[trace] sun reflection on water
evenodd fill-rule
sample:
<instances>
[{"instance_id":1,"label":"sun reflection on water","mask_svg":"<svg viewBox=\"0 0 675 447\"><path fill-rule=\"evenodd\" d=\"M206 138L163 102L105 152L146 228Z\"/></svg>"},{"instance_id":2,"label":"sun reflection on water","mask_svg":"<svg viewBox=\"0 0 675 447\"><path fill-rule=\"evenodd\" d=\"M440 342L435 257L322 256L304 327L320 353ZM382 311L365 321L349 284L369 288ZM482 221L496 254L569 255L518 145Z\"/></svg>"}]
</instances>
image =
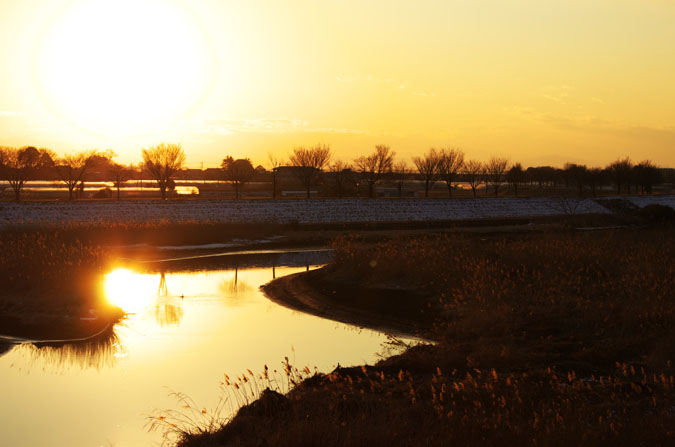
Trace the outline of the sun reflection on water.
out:
<instances>
[{"instance_id":1,"label":"sun reflection on water","mask_svg":"<svg viewBox=\"0 0 675 447\"><path fill-rule=\"evenodd\" d=\"M118 268L105 275L104 284L104 288L106 299L113 305L119 307L126 312L133 313L145 308L155 299L158 293L158 285L160 281L157 274L140 274L124 268Z\"/></svg>"}]
</instances>

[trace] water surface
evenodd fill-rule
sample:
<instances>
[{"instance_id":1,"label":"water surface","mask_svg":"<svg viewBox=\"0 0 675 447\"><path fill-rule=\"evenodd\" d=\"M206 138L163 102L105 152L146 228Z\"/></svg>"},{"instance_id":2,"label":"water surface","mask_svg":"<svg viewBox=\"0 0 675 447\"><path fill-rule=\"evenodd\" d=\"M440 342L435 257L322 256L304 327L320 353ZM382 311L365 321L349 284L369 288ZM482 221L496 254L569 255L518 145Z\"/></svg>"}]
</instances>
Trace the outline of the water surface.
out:
<instances>
[{"instance_id":1,"label":"water surface","mask_svg":"<svg viewBox=\"0 0 675 447\"><path fill-rule=\"evenodd\" d=\"M339 363L343 365L374 363L383 349L386 335L289 310L267 300L258 288L273 278L314 267L252 267L191 272L143 273L120 269L110 272L104 282L107 297L132 314L108 336L94 344L38 347L28 344L15 346L0 357L0 420L2 424L0 446L129 446L158 445L161 441L159 433L149 433L143 428L147 416L159 410L178 408L175 402L169 395L170 389L186 393L200 406L212 408L220 396L219 382L225 373L233 378L249 369L259 373L265 365L279 369L285 356L297 367L316 367L321 371L330 371Z\"/></svg>"}]
</instances>

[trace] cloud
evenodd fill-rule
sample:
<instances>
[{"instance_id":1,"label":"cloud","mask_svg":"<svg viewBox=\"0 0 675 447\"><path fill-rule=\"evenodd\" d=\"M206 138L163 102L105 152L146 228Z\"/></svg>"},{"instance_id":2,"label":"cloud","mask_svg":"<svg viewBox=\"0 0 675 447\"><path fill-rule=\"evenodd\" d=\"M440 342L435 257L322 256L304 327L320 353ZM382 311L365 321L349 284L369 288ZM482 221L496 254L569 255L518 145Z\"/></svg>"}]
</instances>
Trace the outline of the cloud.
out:
<instances>
[{"instance_id":1,"label":"cloud","mask_svg":"<svg viewBox=\"0 0 675 447\"><path fill-rule=\"evenodd\" d=\"M564 103L563 98L551 95L546 94L542 94L541 97L557 103Z\"/></svg>"},{"instance_id":2,"label":"cloud","mask_svg":"<svg viewBox=\"0 0 675 447\"><path fill-rule=\"evenodd\" d=\"M549 85L541 87L542 93L539 95L544 99L561 104L565 103L574 87L566 84L559 85Z\"/></svg>"},{"instance_id":3,"label":"cloud","mask_svg":"<svg viewBox=\"0 0 675 447\"><path fill-rule=\"evenodd\" d=\"M307 122L295 119L279 118L275 118L269 119L266 118L262 119L252 119L246 120L224 119L191 120L183 123L186 127L192 128L195 132L200 133L227 135L235 133L285 133L300 130L308 125Z\"/></svg>"},{"instance_id":4,"label":"cloud","mask_svg":"<svg viewBox=\"0 0 675 447\"><path fill-rule=\"evenodd\" d=\"M611 120L591 115L568 116L536 111L529 107L515 106L503 109L505 113L516 116L541 122L559 129L575 131L608 134L630 138L643 140L658 141L666 143L675 144L675 126L669 126L647 125L617 120Z\"/></svg>"},{"instance_id":5,"label":"cloud","mask_svg":"<svg viewBox=\"0 0 675 447\"><path fill-rule=\"evenodd\" d=\"M268 133L272 134L306 132L334 133L347 134L345 133L359 134L369 134L369 132L364 130L343 128L311 127L308 121L292 118L264 118L262 119L250 119L246 120L224 119L194 120L188 121L183 123L184 126L189 128L196 133L222 135L229 135L237 133Z\"/></svg>"}]
</instances>

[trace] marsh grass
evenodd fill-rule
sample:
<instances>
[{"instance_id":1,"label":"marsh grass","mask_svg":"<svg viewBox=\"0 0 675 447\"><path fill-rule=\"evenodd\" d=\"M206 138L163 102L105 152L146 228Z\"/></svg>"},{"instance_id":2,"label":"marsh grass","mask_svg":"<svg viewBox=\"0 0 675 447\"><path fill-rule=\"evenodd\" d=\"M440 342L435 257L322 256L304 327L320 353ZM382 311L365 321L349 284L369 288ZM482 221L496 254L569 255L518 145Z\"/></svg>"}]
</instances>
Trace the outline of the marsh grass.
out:
<instances>
[{"instance_id":1,"label":"marsh grass","mask_svg":"<svg viewBox=\"0 0 675 447\"><path fill-rule=\"evenodd\" d=\"M249 369L239 376L231 378L225 373L219 384L221 392L217 402L212 410L200 406L185 393L170 390L170 395L176 402L178 409L157 411L147 417L145 428L149 431L158 431L162 433L163 445L173 445L206 436L223 428L235 416L246 417L246 413L254 413L261 410L265 412L276 411L278 405L284 405L285 400L283 396L304 380L317 374L316 368L312 371L308 366L301 369L293 366L286 356L280 369L270 369L266 364L260 373L255 373Z\"/></svg>"},{"instance_id":2,"label":"marsh grass","mask_svg":"<svg viewBox=\"0 0 675 447\"><path fill-rule=\"evenodd\" d=\"M274 412L238 415L231 423L213 435L197 434L186 437L179 445L202 446L233 445L273 445L277 446L308 445L336 446L401 445L457 445L464 446L487 445L666 445L673 440L672 376L648 374L634 365L618 364L610 375L581 377L551 369L532 373L500 373L495 370L433 371L427 376L402 370L397 371L380 368L353 368L311 378L290 392Z\"/></svg>"},{"instance_id":3,"label":"marsh grass","mask_svg":"<svg viewBox=\"0 0 675 447\"><path fill-rule=\"evenodd\" d=\"M57 231L44 231L46 232L4 233L0 243L0 286L3 296L16 297L15 304L38 307L63 306L89 306L94 309L100 296L98 281L108 265L109 259L103 248L78 240L67 240ZM13 303L5 301L5 305L11 307Z\"/></svg>"},{"instance_id":4,"label":"marsh grass","mask_svg":"<svg viewBox=\"0 0 675 447\"><path fill-rule=\"evenodd\" d=\"M645 362L659 368L675 356L675 336L670 332L675 325L675 304L672 299L675 288L675 265L672 261L675 245L672 227L660 228L613 231L598 233L564 233L476 237L456 236L438 236L395 240L369 247L350 239L337 241L335 263L325 270L326 277L334 276L365 284L416 289L437 297L435 336L440 342L440 348L462 353L472 361L472 366L520 364L528 368L540 361L585 364L590 368L613 365L617 361Z\"/></svg>"},{"instance_id":5,"label":"marsh grass","mask_svg":"<svg viewBox=\"0 0 675 447\"><path fill-rule=\"evenodd\" d=\"M105 299L102 288L103 275L112 265L112 257L103 247L84 240L68 238L58 229L35 231L3 231L0 240L0 324L3 334L38 339L65 339L86 337L97 333L120 319L123 315L121 310L110 305Z\"/></svg>"},{"instance_id":6,"label":"marsh grass","mask_svg":"<svg viewBox=\"0 0 675 447\"><path fill-rule=\"evenodd\" d=\"M437 304L419 311L436 315L431 333L436 344L415 346L372 367L339 368L331 373L315 375L292 389L277 412L236 417L217 432L184 437L179 445L200 446L233 445L324 446L421 445L554 445L672 445L675 441L675 373L671 364L675 356L675 265L675 235L669 226L597 232L564 232L529 234L449 235L398 238L370 245L357 238L343 238L335 242L335 261L322 271L323 280L383 289L412 290L436 297Z\"/></svg>"}]
</instances>

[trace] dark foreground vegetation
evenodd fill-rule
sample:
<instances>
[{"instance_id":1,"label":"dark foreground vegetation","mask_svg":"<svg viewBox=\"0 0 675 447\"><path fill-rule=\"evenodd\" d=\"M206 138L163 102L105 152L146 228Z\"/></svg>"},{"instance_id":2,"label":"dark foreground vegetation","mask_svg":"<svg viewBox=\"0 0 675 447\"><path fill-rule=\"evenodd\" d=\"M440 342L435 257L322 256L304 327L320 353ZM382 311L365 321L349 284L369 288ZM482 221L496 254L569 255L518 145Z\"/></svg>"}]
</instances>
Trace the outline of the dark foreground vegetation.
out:
<instances>
[{"instance_id":1,"label":"dark foreground vegetation","mask_svg":"<svg viewBox=\"0 0 675 447\"><path fill-rule=\"evenodd\" d=\"M264 388L276 389L267 369L258 377L251 373L225 385L226 389L262 396L251 405L244 406L226 426L203 426L160 415L154 422L181 436L180 446L263 445L287 446L310 445L335 446L354 445L671 445L675 442L675 284L675 233L671 224L643 228L590 232L568 232L444 235L404 237L371 244L349 237L335 242L336 256L330 265L307 276L308 282L339 293L340 287L358 287L363 289L409 291L428 298L408 318L419 322L434 316L424 335L436 343L411 347L405 352L368 367L338 368L331 373L310 375L285 395ZM292 385L298 379L297 370L285 366L286 377ZM369 304L353 302L357 309Z\"/></svg>"},{"instance_id":2,"label":"dark foreground vegetation","mask_svg":"<svg viewBox=\"0 0 675 447\"><path fill-rule=\"evenodd\" d=\"M66 239L60 230L3 232L0 244L0 334L33 339L68 339L88 337L104 330L121 317L121 311L105 302L101 288L101 280L110 262L109 256L102 247L77 239Z\"/></svg>"}]
</instances>

